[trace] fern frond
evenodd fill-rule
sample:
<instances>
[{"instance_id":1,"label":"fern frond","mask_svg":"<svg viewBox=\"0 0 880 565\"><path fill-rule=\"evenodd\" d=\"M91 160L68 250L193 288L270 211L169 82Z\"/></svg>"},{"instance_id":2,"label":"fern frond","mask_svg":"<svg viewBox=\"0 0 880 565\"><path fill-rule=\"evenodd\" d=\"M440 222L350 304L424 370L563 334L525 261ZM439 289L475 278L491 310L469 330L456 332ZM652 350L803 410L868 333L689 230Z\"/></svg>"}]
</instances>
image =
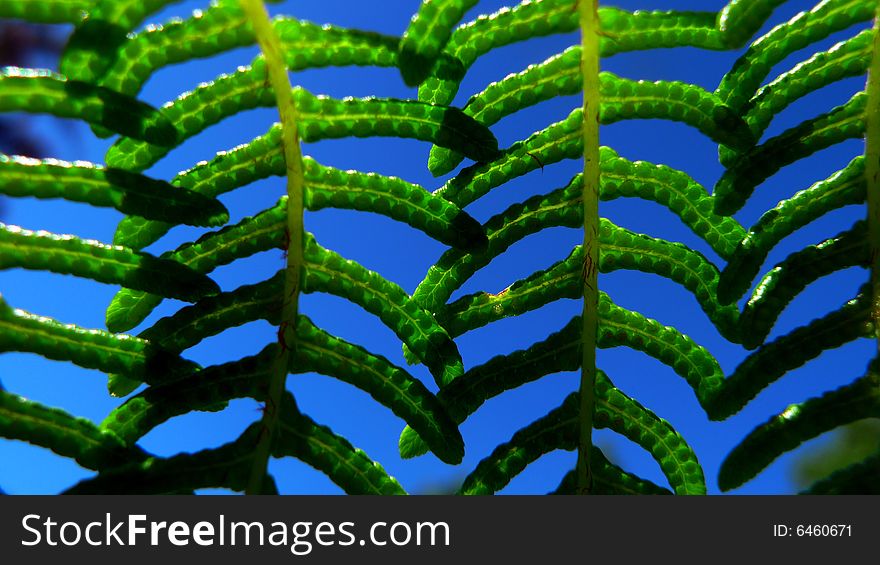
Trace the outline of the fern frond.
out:
<instances>
[{"instance_id":1,"label":"fern frond","mask_svg":"<svg viewBox=\"0 0 880 565\"><path fill-rule=\"evenodd\" d=\"M53 159L41 160L18 156L7 156L0 153L0 193L7 196L46 199L59 198L71 201L86 203L93 206L114 208L127 214L136 214L156 221L203 226L217 226L225 224L229 219L227 210L219 201L194 192L179 188L168 183L118 169L107 169L95 164L79 161L72 163Z\"/></svg>"},{"instance_id":2,"label":"fern frond","mask_svg":"<svg viewBox=\"0 0 880 565\"><path fill-rule=\"evenodd\" d=\"M792 254L767 273L758 284L751 298L746 304L740 317L740 323L742 327L742 344L748 349L752 349L763 343L781 313L790 302L808 285L819 278L845 268L856 266L868 266L870 249L867 237L867 226L864 221L860 221L848 231Z\"/></svg>"},{"instance_id":3,"label":"fern frond","mask_svg":"<svg viewBox=\"0 0 880 565\"><path fill-rule=\"evenodd\" d=\"M417 86L424 81L430 73L435 63L452 35L454 26L462 19L467 11L477 4L477 0L423 0L418 11L413 17L407 29L400 40L399 55L399 65L404 82L409 86Z\"/></svg>"},{"instance_id":4,"label":"fern frond","mask_svg":"<svg viewBox=\"0 0 880 565\"><path fill-rule=\"evenodd\" d=\"M774 208L764 213L744 236L722 272L718 287L718 300L724 304L736 301L746 292L772 248L783 239L797 230L831 211L845 206L865 203L866 189L863 155L854 159L845 168L797 193L792 197L782 201Z\"/></svg>"},{"instance_id":5,"label":"fern frond","mask_svg":"<svg viewBox=\"0 0 880 565\"><path fill-rule=\"evenodd\" d=\"M2 67L0 71L0 112L48 113L59 117L78 119L136 139L164 147L174 144L177 139L177 131L169 117L143 102L107 89L71 79L48 70L13 67Z\"/></svg>"},{"instance_id":6,"label":"fern frond","mask_svg":"<svg viewBox=\"0 0 880 565\"><path fill-rule=\"evenodd\" d=\"M591 494L600 495L672 495L670 491L651 482L626 471L608 461L600 449L594 447L591 459L591 468L593 483ZM556 495L571 495L576 494L576 471L572 470L564 476L558 488L549 494Z\"/></svg>"},{"instance_id":7,"label":"fern frond","mask_svg":"<svg viewBox=\"0 0 880 565\"><path fill-rule=\"evenodd\" d=\"M813 119L805 121L743 154L728 168L716 184L713 192L716 212L723 215L731 215L742 207L758 185L785 166L845 140L863 136L865 129L864 116L867 99L866 92L859 92L851 98L849 102Z\"/></svg>"},{"instance_id":8,"label":"fern frond","mask_svg":"<svg viewBox=\"0 0 880 565\"><path fill-rule=\"evenodd\" d=\"M490 131L456 108L441 107L410 100L371 98L339 100L324 96L315 96L298 87L292 90L298 111L299 129L303 142L313 142L325 139L380 136L417 139L458 150L476 161L490 160L498 152L497 141ZM243 69L232 75L225 75L165 105L163 114L178 124L178 144L227 117L247 109L274 105L274 94L266 85L267 78L265 64ZM106 156L108 165L135 171L140 171L154 165L172 149L124 137L109 149Z\"/></svg>"},{"instance_id":9,"label":"fern frond","mask_svg":"<svg viewBox=\"0 0 880 565\"><path fill-rule=\"evenodd\" d=\"M755 34L770 16L775 8L788 0L732 0L718 13L717 26L724 38L725 45L729 48L738 48L743 46L747 40Z\"/></svg>"},{"instance_id":10,"label":"fern frond","mask_svg":"<svg viewBox=\"0 0 880 565\"><path fill-rule=\"evenodd\" d=\"M128 449L114 433L100 429L86 418L77 418L62 410L45 406L0 389L0 437L28 442L33 445L47 448L60 456L73 459L81 466L88 469L100 469L115 466L131 460L141 458L143 454L134 449Z\"/></svg>"},{"instance_id":11,"label":"fern frond","mask_svg":"<svg viewBox=\"0 0 880 565\"><path fill-rule=\"evenodd\" d=\"M652 82L625 79L608 72L601 72L599 85L601 98L600 119L604 125L624 120L659 118L682 122L694 127L714 140L745 149L753 145L754 140L744 121L711 94L696 86L687 83L662 81ZM468 101L463 111L480 123L489 126L522 109L557 96L576 94L582 90L581 46L574 46L540 64L532 65L524 71L494 83ZM429 158L429 168L436 177L449 172L461 162L462 157L449 150L434 147Z\"/></svg>"},{"instance_id":12,"label":"fern frond","mask_svg":"<svg viewBox=\"0 0 880 565\"><path fill-rule=\"evenodd\" d=\"M85 368L98 370L107 373L117 373L146 382L165 380L190 373L198 367L194 363L181 359L178 355L167 352L145 340L126 335L117 335L95 329L87 329L72 325L66 325L50 318L38 316L10 307L0 296L0 352L14 351L35 353L52 360L68 361Z\"/></svg>"},{"instance_id":13,"label":"fern frond","mask_svg":"<svg viewBox=\"0 0 880 565\"><path fill-rule=\"evenodd\" d=\"M253 424L238 439L222 446L193 453L183 453L167 458L151 457L143 461L115 468L80 482L67 490L65 494L174 494L205 488L224 488L234 491L243 491L246 485L253 453L253 447L260 433L259 425Z\"/></svg>"},{"instance_id":14,"label":"fern frond","mask_svg":"<svg viewBox=\"0 0 880 565\"><path fill-rule=\"evenodd\" d=\"M703 405L712 420L726 419L739 411L765 388L789 372L803 365L828 350L836 348L862 337L870 337L872 330L868 295L863 287L862 293L839 309L794 330L762 346L742 361L724 383L720 390Z\"/></svg>"},{"instance_id":15,"label":"fern frond","mask_svg":"<svg viewBox=\"0 0 880 565\"><path fill-rule=\"evenodd\" d=\"M78 23L83 17L86 11L94 5L94 0L19 0L14 2L3 2L0 6L0 18L18 19L31 22L51 24L58 23Z\"/></svg>"},{"instance_id":16,"label":"fern frond","mask_svg":"<svg viewBox=\"0 0 880 565\"><path fill-rule=\"evenodd\" d=\"M748 50L735 64L733 69L725 75L716 91L717 95L733 109L741 109L752 97L774 66L794 52L821 40L835 32L845 29L857 23L870 20L874 14L874 6L872 2L864 0L824 0L809 11L800 13L787 22L776 26L765 35L757 39Z\"/></svg>"},{"instance_id":17,"label":"fern frond","mask_svg":"<svg viewBox=\"0 0 880 565\"><path fill-rule=\"evenodd\" d=\"M291 394L287 392L283 398L279 423L279 434L274 443L272 453L274 457L293 456L322 472L348 494L403 495L407 493L394 478L390 477L378 463L370 459L362 450L355 448L345 439L335 434L328 428L317 423L299 411Z\"/></svg>"},{"instance_id":18,"label":"fern frond","mask_svg":"<svg viewBox=\"0 0 880 565\"><path fill-rule=\"evenodd\" d=\"M72 275L110 284L118 284L192 302L206 296L218 293L220 289L211 279L179 263L122 247L109 245L92 240L84 240L71 235L57 235L42 231L36 232L0 223L0 269L21 268L32 270L42 270Z\"/></svg>"},{"instance_id":19,"label":"fern frond","mask_svg":"<svg viewBox=\"0 0 880 565\"><path fill-rule=\"evenodd\" d=\"M269 249L278 248L284 246L287 204L286 195L273 207L253 217L249 217L232 226L204 235L195 242L182 245L174 251L163 255L164 259L176 262L198 273L209 273L218 267ZM106 314L106 323L108 328L116 332L127 331L139 325L162 302L162 297L129 287L121 289L110 302Z\"/></svg>"},{"instance_id":20,"label":"fern frond","mask_svg":"<svg viewBox=\"0 0 880 565\"><path fill-rule=\"evenodd\" d=\"M746 438L734 448L722 463L718 479L719 488L724 491L731 490L750 480L780 455L795 448L804 442L839 426L870 417L880 417L880 379L877 372L877 362L873 361L866 374L852 383L800 404L793 404L782 413L771 418L748 434Z\"/></svg>"}]
</instances>

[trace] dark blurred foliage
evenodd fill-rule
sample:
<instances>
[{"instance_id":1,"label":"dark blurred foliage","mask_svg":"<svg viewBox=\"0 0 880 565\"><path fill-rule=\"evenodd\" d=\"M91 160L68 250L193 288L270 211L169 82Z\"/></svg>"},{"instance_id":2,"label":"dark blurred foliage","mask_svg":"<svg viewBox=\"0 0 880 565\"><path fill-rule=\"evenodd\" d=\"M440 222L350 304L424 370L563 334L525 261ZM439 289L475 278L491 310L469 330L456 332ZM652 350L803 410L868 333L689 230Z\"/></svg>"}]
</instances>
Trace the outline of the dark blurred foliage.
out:
<instances>
[{"instance_id":1,"label":"dark blurred foliage","mask_svg":"<svg viewBox=\"0 0 880 565\"><path fill-rule=\"evenodd\" d=\"M28 25L17 22L0 22L0 66L43 67L47 66L45 61L56 61L64 45L65 40L63 36L57 33L58 29L47 26ZM47 153L45 143L33 129L26 118L0 116L0 152L35 157L45 157Z\"/></svg>"},{"instance_id":2,"label":"dark blurred foliage","mask_svg":"<svg viewBox=\"0 0 880 565\"><path fill-rule=\"evenodd\" d=\"M804 490L816 482L827 477L834 472L859 462L876 453L880 450L880 419L866 419L841 428L832 433L830 441L806 453L795 461L791 470L792 480L797 490Z\"/></svg>"}]
</instances>

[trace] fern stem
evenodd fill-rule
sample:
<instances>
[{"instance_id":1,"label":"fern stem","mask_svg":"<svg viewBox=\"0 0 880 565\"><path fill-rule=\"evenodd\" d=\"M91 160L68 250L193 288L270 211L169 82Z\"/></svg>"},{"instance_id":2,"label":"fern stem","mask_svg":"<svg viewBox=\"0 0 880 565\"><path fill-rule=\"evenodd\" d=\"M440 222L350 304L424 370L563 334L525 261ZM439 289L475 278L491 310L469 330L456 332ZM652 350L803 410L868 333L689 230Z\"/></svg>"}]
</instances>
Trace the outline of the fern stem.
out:
<instances>
[{"instance_id":1,"label":"fern stem","mask_svg":"<svg viewBox=\"0 0 880 565\"><path fill-rule=\"evenodd\" d=\"M286 225L288 241L281 323L278 334L279 342L279 353L273 365L262 421L263 429L254 452L253 465L246 490L246 494L261 494L266 479L274 432L277 426L292 351L296 346L296 323L298 315L298 300L303 259L303 209L304 177L296 110L287 68L282 53L280 41L272 26L262 0L239 0L242 8L254 29L256 37L264 56L270 83L275 93L282 126L282 141L286 167L288 203Z\"/></svg>"},{"instance_id":2,"label":"fern stem","mask_svg":"<svg viewBox=\"0 0 880 565\"><path fill-rule=\"evenodd\" d=\"M867 191L869 240L871 251L871 275L872 301L871 316L878 345L880 350L880 4L878 4L873 33L873 53L867 81L868 102L866 112L866 129L865 170Z\"/></svg>"},{"instance_id":3,"label":"fern stem","mask_svg":"<svg viewBox=\"0 0 880 565\"><path fill-rule=\"evenodd\" d=\"M577 493L589 494L592 484L591 452L596 373L596 349L598 325L598 305L599 215L598 211L600 170L599 153L599 31L598 0L579 0L579 16L582 35L583 115L583 127L584 165L582 199L584 214L583 316L582 337L582 367L580 387L579 438L577 468Z\"/></svg>"}]
</instances>

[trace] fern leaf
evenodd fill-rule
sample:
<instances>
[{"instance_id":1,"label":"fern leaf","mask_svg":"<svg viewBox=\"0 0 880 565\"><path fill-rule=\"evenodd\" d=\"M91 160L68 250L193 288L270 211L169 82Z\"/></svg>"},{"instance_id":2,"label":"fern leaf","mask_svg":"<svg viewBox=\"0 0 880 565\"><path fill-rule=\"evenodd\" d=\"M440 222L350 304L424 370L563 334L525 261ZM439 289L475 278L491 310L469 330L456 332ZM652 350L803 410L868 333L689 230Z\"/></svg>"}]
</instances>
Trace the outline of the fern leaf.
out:
<instances>
[{"instance_id":1,"label":"fern leaf","mask_svg":"<svg viewBox=\"0 0 880 565\"><path fill-rule=\"evenodd\" d=\"M126 40L127 34L132 31L151 14L157 12L166 5L176 3L181 0L95 0L89 8L87 16L75 30L71 36L59 64L60 72L74 79L95 84L104 74L119 54L119 49Z\"/></svg>"},{"instance_id":2,"label":"fern leaf","mask_svg":"<svg viewBox=\"0 0 880 565\"><path fill-rule=\"evenodd\" d=\"M31 22L48 24L61 23L76 23L80 21L87 10L94 4L94 0L18 0L14 2L4 2L0 7L0 18L19 19Z\"/></svg>"},{"instance_id":3,"label":"fern leaf","mask_svg":"<svg viewBox=\"0 0 880 565\"><path fill-rule=\"evenodd\" d=\"M195 242L183 245L176 250L162 256L167 260L176 262L198 273L208 273L221 266L263 251L283 246L286 221L286 195L273 207L253 217L245 218L239 223L205 235ZM139 325L162 302L162 297L132 288L123 288L115 295L107 309L106 318L107 327L113 331L127 331Z\"/></svg>"},{"instance_id":4,"label":"fern leaf","mask_svg":"<svg viewBox=\"0 0 880 565\"><path fill-rule=\"evenodd\" d=\"M454 27L463 17L466 12L476 4L478 0L423 0L418 11L413 17L400 42L399 55L400 70L405 83L409 86L416 86L425 80L450 38Z\"/></svg>"},{"instance_id":5,"label":"fern leaf","mask_svg":"<svg viewBox=\"0 0 880 565\"><path fill-rule=\"evenodd\" d=\"M745 107L746 111L745 119L755 137L760 137L776 115L800 98L825 86L848 77L863 75L867 69L871 53L871 30L865 30L852 38L837 44L827 51L819 52L759 89ZM738 153L727 147L720 147L719 154L721 163L726 166L733 164Z\"/></svg>"},{"instance_id":6,"label":"fern leaf","mask_svg":"<svg viewBox=\"0 0 880 565\"><path fill-rule=\"evenodd\" d=\"M598 495L672 495L670 491L651 482L626 471L608 461L600 449L592 446L591 468L593 483L591 494ZM557 489L549 494L556 495L576 495L576 471L573 470L566 474Z\"/></svg>"},{"instance_id":7,"label":"fern leaf","mask_svg":"<svg viewBox=\"0 0 880 565\"><path fill-rule=\"evenodd\" d=\"M144 140L160 148L176 143L177 133L173 123L165 115L154 108L133 98L82 82L70 79L47 70L6 67L0 69L0 112L48 113L59 117L79 119L140 140Z\"/></svg>"},{"instance_id":8,"label":"fern leaf","mask_svg":"<svg viewBox=\"0 0 880 565\"><path fill-rule=\"evenodd\" d=\"M399 286L384 279L380 275L319 246L312 237L308 237L305 250L306 270L302 291L307 293L318 291L331 293L350 300L381 319L430 370L441 389L463 373L463 365L456 346L447 332L431 315L416 304Z\"/></svg>"},{"instance_id":9,"label":"fern leaf","mask_svg":"<svg viewBox=\"0 0 880 565\"><path fill-rule=\"evenodd\" d=\"M273 447L273 457L293 456L322 472L348 494L400 495L407 494L397 481L386 473L380 464L370 459L362 450L353 447L348 441L332 432L329 428L316 423L298 410L292 396L288 393L284 396L279 425L279 434Z\"/></svg>"},{"instance_id":10,"label":"fern leaf","mask_svg":"<svg viewBox=\"0 0 880 565\"><path fill-rule=\"evenodd\" d=\"M387 407L417 431L440 459L449 464L460 464L464 454L464 443L456 426L446 413L443 407L424 385L402 369L393 365L385 358L371 354L361 347L350 344L315 327L305 318L301 316L298 331L298 342L295 361L291 368L300 373L312 371L337 378L367 392L378 402Z\"/></svg>"},{"instance_id":11,"label":"fern leaf","mask_svg":"<svg viewBox=\"0 0 880 565\"><path fill-rule=\"evenodd\" d=\"M743 148L749 148L754 142L745 122L711 94L696 86L680 82L653 82L629 80L604 71L600 76L601 109L599 118L604 125L623 120L659 118L683 122L696 128L714 140ZM489 126L522 109L555 97L574 94L582 90L582 78L580 68L581 46L575 46L539 64L532 65L524 71L491 84L486 90L472 97L463 110L480 123ZM449 172L461 162L462 157L449 150L434 147L429 160L429 168L436 177Z\"/></svg>"},{"instance_id":12,"label":"fern leaf","mask_svg":"<svg viewBox=\"0 0 880 565\"><path fill-rule=\"evenodd\" d=\"M302 140L306 142L347 137L385 136L418 139L458 150L477 161L492 159L498 151L497 142L490 131L456 108L441 107L409 100L371 98L338 100L323 96L315 96L298 87L294 91ZM264 64L223 76L165 105L162 112L178 125L179 143L197 134L208 127L231 115L250 108L271 106L274 102L273 92L266 85L266 70ZM109 165L136 171L147 169L167 154L171 148L146 143L133 139L123 138L108 150L106 160Z\"/></svg>"},{"instance_id":13,"label":"fern leaf","mask_svg":"<svg viewBox=\"0 0 880 565\"><path fill-rule=\"evenodd\" d=\"M841 308L792 331L762 346L742 361L724 383L722 388L703 405L713 420L726 419L739 411L765 388L789 372L805 364L827 350L836 348L862 337L870 337L872 329L868 296L863 288L862 294L847 303Z\"/></svg>"},{"instance_id":14,"label":"fern leaf","mask_svg":"<svg viewBox=\"0 0 880 565\"><path fill-rule=\"evenodd\" d=\"M861 21L867 21L875 15L873 3L862 0L825 0L809 11L800 13L789 21L775 27L765 35L755 41L745 54L736 62L733 69L725 75L716 92L721 99L735 110L742 108L754 94L775 65L794 52Z\"/></svg>"},{"instance_id":15,"label":"fern leaf","mask_svg":"<svg viewBox=\"0 0 880 565\"><path fill-rule=\"evenodd\" d=\"M85 240L69 235L58 235L45 232L34 232L17 227L0 224L0 269L21 268L32 270L44 270L86 278L110 284L119 284L193 302L202 297L219 292L219 287L210 279L178 263L121 247L108 245L92 240Z\"/></svg>"},{"instance_id":16,"label":"fern leaf","mask_svg":"<svg viewBox=\"0 0 880 565\"><path fill-rule=\"evenodd\" d=\"M193 453L184 453L167 458L151 457L142 462L121 466L80 482L67 490L65 494L174 494L205 488L225 488L235 491L244 491L247 482L254 446L260 431L259 425L253 424L236 440L218 447Z\"/></svg>"},{"instance_id":17,"label":"fern leaf","mask_svg":"<svg viewBox=\"0 0 880 565\"><path fill-rule=\"evenodd\" d=\"M0 297L0 352L14 351L35 353L53 360L68 361L85 368L98 370L107 373L119 373L135 379L154 381L169 379L188 373L197 368L192 362L183 360L178 356L156 347L148 341L125 335L115 335L99 330L87 329L72 325L66 325L49 318L37 316L12 308Z\"/></svg>"},{"instance_id":18,"label":"fern leaf","mask_svg":"<svg viewBox=\"0 0 880 565\"><path fill-rule=\"evenodd\" d=\"M718 13L717 27L723 35L725 45L729 48L740 48L756 33L770 16L775 8L788 0L732 0Z\"/></svg>"},{"instance_id":19,"label":"fern leaf","mask_svg":"<svg viewBox=\"0 0 880 565\"><path fill-rule=\"evenodd\" d=\"M748 349L752 349L763 342L783 310L807 285L821 277L842 269L854 266L868 266L870 251L867 236L867 224L861 220L850 230L816 245L808 247L791 255L772 269L758 284L751 299L747 303L739 319L742 329L743 345Z\"/></svg>"},{"instance_id":20,"label":"fern leaf","mask_svg":"<svg viewBox=\"0 0 880 565\"><path fill-rule=\"evenodd\" d=\"M725 492L739 486L751 479L780 455L793 449L802 443L836 427L869 417L880 417L880 379L877 372L877 364L874 360L865 375L852 383L800 404L793 404L784 411L753 430L740 444L736 446L722 463L718 479L719 488Z\"/></svg>"},{"instance_id":21,"label":"fern leaf","mask_svg":"<svg viewBox=\"0 0 880 565\"><path fill-rule=\"evenodd\" d=\"M127 445L132 445L149 432L170 419L194 411L213 411L233 399L250 397L258 401L265 400L272 360L277 354L277 346L272 344L256 355L246 357L236 361L208 367L184 378L150 387L129 399L110 413L100 425L101 429L110 431Z\"/></svg>"},{"instance_id":22,"label":"fern leaf","mask_svg":"<svg viewBox=\"0 0 880 565\"><path fill-rule=\"evenodd\" d=\"M95 164L78 161L73 163L51 159L40 160L17 156L0 155L0 194L17 197L33 197L43 199L60 198L72 201L86 203L93 206L114 208L127 214L135 214L172 224L185 224L203 226L218 226L228 222L228 212L220 202L197 193L178 188L167 183L117 169L107 169Z\"/></svg>"},{"instance_id":23,"label":"fern leaf","mask_svg":"<svg viewBox=\"0 0 880 565\"><path fill-rule=\"evenodd\" d=\"M858 156L847 167L787 199L782 201L772 210L765 212L742 239L722 273L718 287L718 301L724 304L736 301L747 291L771 249L785 237L829 212L844 206L864 203L866 196L866 186L864 172L864 156Z\"/></svg>"},{"instance_id":24,"label":"fern leaf","mask_svg":"<svg viewBox=\"0 0 880 565\"><path fill-rule=\"evenodd\" d=\"M100 469L117 465L141 457L137 450L128 450L115 434L100 429L87 419L74 417L62 410L48 407L7 392L0 390L0 437L24 441L34 445L47 448L60 456L73 459L84 468L91 469Z\"/></svg>"},{"instance_id":25,"label":"fern leaf","mask_svg":"<svg viewBox=\"0 0 880 565\"><path fill-rule=\"evenodd\" d=\"M722 176L717 183L714 190L716 212L723 215L731 215L742 207L758 185L785 166L821 150L848 139L860 137L864 134L864 118L867 96L865 92L858 92L849 102L827 113L792 128L741 155Z\"/></svg>"},{"instance_id":26,"label":"fern leaf","mask_svg":"<svg viewBox=\"0 0 880 565\"><path fill-rule=\"evenodd\" d=\"M601 370L597 372L596 403L596 428L607 427L627 437L649 451L658 462L676 494L705 494L705 484L701 467L691 449L670 425L615 388ZM499 490L530 463L542 455L555 449L574 449L576 442L578 394L573 393L567 397L562 406L516 433L510 442L501 445L468 476L461 489L461 494L490 494Z\"/></svg>"}]
</instances>

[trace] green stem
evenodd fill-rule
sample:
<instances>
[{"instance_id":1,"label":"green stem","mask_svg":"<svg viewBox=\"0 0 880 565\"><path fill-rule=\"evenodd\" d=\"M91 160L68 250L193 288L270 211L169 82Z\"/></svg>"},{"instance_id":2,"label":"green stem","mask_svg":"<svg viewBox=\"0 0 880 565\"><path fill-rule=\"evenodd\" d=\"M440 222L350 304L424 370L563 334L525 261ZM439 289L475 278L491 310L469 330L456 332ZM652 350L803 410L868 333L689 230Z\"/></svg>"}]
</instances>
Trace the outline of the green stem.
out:
<instances>
[{"instance_id":1,"label":"green stem","mask_svg":"<svg viewBox=\"0 0 880 565\"><path fill-rule=\"evenodd\" d=\"M866 114L866 128L865 171L867 187L868 221L869 238L871 249L871 273L872 303L871 316L880 351L880 4L878 4L877 13L874 24L872 61L868 74L867 86L868 98Z\"/></svg>"},{"instance_id":2,"label":"green stem","mask_svg":"<svg viewBox=\"0 0 880 565\"><path fill-rule=\"evenodd\" d=\"M580 423L577 468L577 491L581 494L589 493L592 485L591 454L596 370L596 346L598 326L598 253L599 215L598 211L600 166L599 161L599 33L598 0L580 0L579 5L580 26L582 35L583 114L583 128L584 164L582 198L584 213L584 243L583 292L584 296L582 338L582 370L580 386Z\"/></svg>"},{"instance_id":3,"label":"green stem","mask_svg":"<svg viewBox=\"0 0 880 565\"><path fill-rule=\"evenodd\" d=\"M246 490L246 494L259 494L263 491L274 433L277 426L283 393L285 389L290 357L296 346L296 322L298 315L298 300L303 259L303 187L304 183L302 157L297 126L297 115L287 68L283 57L280 41L270 21L262 0L238 0L254 29L255 35L263 53L270 82L275 93L282 126L282 143L286 162L287 190L287 223L288 245L281 323L278 334L279 340L279 354L273 365L262 421L263 429L254 452L252 469Z\"/></svg>"}]
</instances>

